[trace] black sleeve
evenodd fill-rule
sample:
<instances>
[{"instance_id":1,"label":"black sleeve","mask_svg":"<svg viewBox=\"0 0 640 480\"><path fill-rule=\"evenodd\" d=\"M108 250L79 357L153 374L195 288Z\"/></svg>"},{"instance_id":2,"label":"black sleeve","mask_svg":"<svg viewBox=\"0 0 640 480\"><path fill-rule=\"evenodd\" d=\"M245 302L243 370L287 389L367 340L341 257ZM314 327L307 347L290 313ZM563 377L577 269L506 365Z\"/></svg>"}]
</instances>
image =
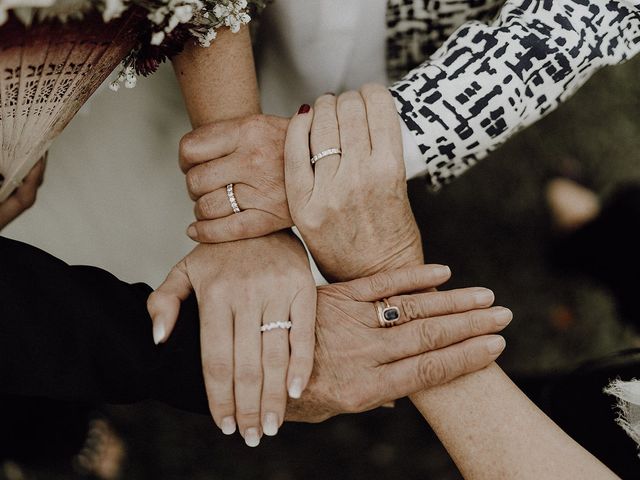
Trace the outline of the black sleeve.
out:
<instances>
[{"instance_id":1,"label":"black sleeve","mask_svg":"<svg viewBox=\"0 0 640 480\"><path fill-rule=\"evenodd\" d=\"M20 242L0 237L0 394L29 396L71 401L102 401L112 403L130 403L153 398L179 408L202 413L208 412L200 359L199 327L196 302L193 297L184 302L176 328L166 344L158 347L153 344L151 322L146 310L146 300L152 288L144 284L127 284L101 269L84 266L70 266L40 250Z\"/></svg>"}]
</instances>

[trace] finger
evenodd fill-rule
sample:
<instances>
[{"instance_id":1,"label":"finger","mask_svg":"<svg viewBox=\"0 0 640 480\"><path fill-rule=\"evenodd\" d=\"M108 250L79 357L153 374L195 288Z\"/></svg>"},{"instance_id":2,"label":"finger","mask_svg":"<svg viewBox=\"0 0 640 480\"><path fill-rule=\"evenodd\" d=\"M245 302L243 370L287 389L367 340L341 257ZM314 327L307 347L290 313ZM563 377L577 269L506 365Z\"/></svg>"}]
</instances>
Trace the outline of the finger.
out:
<instances>
[{"instance_id":1,"label":"finger","mask_svg":"<svg viewBox=\"0 0 640 480\"><path fill-rule=\"evenodd\" d=\"M446 291L437 291L419 294L396 296L387 299L389 304L398 308L400 316L396 324L402 323L416 319L426 318L443 315L466 312L474 309L491 307L496 298L491 290L480 287L473 287Z\"/></svg>"},{"instance_id":2,"label":"finger","mask_svg":"<svg viewBox=\"0 0 640 480\"><path fill-rule=\"evenodd\" d=\"M188 171L186 175L187 187L191 198L195 200L208 193L232 183L247 184L251 181L253 174L248 158L240 155L231 155L220 158L209 159L206 163L195 166Z\"/></svg>"},{"instance_id":3,"label":"finger","mask_svg":"<svg viewBox=\"0 0 640 480\"><path fill-rule=\"evenodd\" d=\"M385 86L377 84L367 84L362 87L360 91L366 106L369 133L371 145L373 151L381 150L393 158L402 158L402 137L399 120L399 116L392 97L389 91Z\"/></svg>"},{"instance_id":4,"label":"finger","mask_svg":"<svg viewBox=\"0 0 640 480\"><path fill-rule=\"evenodd\" d=\"M342 147L343 154L346 158L355 160L368 158L371 152L371 148L365 103L359 92L355 91L350 91L342 94L338 99L337 106L340 140Z\"/></svg>"},{"instance_id":5,"label":"finger","mask_svg":"<svg viewBox=\"0 0 640 480\"><path fill-rule=\"evenodd\" d=\"M215 423L225 435L231 435L236 431L234 385L234 326L232 310L221 299L222 294L210 291L205 298L198 298L201 326L201 345L204 381L210 410Z\"/></svg>"},{"instance_id":6,"label":"finger","mask_svg":"<svg viewBox=\"0 0 640 480\"><path fill-rule=\"evenodd\" d=\"M234 324L235 328L234 349L234 389L236 405L236 416L239 430L248 446L254 447L259 444L262 433L260 414L263 377L261 361L262 355L261 350L262 346L260 329L262 322L262 312L244 310L237 312Z\"/></svg>"},{"instance_id":7,"label":"finger","mask_svg":"<svg viewBox=\"0 0 640 480\"><path fill-rule=\"evenodd\" d=\"M332 148L340 148L340 136L336 108L337 99L334 95L326 94L317 99L314 106L314 113L310 136L311 146L311 154L315 155ZM335 175L340 164L340 155L335 154L323 158L317 161L314 168L315 172L315 185L321 185L325 182L330 181Z\"/></svg>"},{"instance_id":8,"label":"finger","mask_svg":"<svg viewBox=\"0 0 640 480\"><path fill-rule=\"evenodd\" d=\"M183 261L180 261L169 273L165 280L149 297L147 301L147 309L151 317L153 325L153 338L156 345L165 342L170 336L177 321L182 301L186 300L192 292L192 286Z\"/></svg>"},{"instance_id":9,"label":"finger","mask_svg":"<svg viewBox=\"0 0 640 480\"><path fill-rule=\"evenodd\" d=\"M388 347L385 353L385 363L443 348L471 338L498 332L504 329L511 321L513 316L510 310L502 307L494 307L492 308L472 311L417 320L403 325L395 326L389 329L384 329L382 333L386 339L384 345Z\"/></svg>"},{"instance_id":10,"label":"finger","mask_svg":"<svg viewBox=\"0 0 640 480\"><path fill-rule=\"evenodd\" d=\"M313 169L310 163L310 156L309 135L314 114L308 105L303 105L295 116L291 120L289 124L285 144L285 187L290 210L292 212L306 204L312 193L314 184L314 176Z\"/></svg>"},{"instance_id":11,"label":"finger","mask_svg":"<svg viewBox=\"0 0 640 480\"><path fill-rule=\"evenodd\" d=\"M404 397L425 389L444 384L460 376L477 371L489 365L501 354L506 345L503 337L496 335L489 335L470 339L442 349L403 359L380 367L381 380L388 389L388 400Z\"/></svg>"},{"instance_id":12,"label":"finger","mask_svg":"<svg viewBox=\"0 0 640 480\"><path fill-rule=\"evenodd\" d=\"M187 234L192 240L202 243L220 243L252 238L261 237L289 227L291 226L289 222L268 212L252 209L214 220L198 221L189 226Z\"/></svg>"},{"instance_id":13,"label":"finger","mask_svg":"<svg viewBox=\"0 0 640 480\"><path fill-rule=\"evenodd\" d=\"M356 301L371 302L396 295L430 289L443 284L450 278L451 272L448 266L431 264L407 267L380 273L367 277L340 284L334 284L332 288L339 288L344 294Z\"/></svg>"},{"instance_id":14,"label":"finger","mask_svg":"<svg viewBox=\"0 0 640 480\"><path fill-rule=\"evenodd\" d=\"M315 346L315 329L316 311L317 291L315 287L309 287L299 291L291 305L291 318L292 326L289 338L291 349L291 356L287 381L289 395L293 398L299 398L306 387L312 372Z\"/></svg>"},{"instance_id":15,"label":"finger","mask_svg":"<svg viewBox=\"0 0 640 480\"><path fill-rule=\"evenodd\" d=\"M0 229L13 220L23 212L33 206L36 200L38 188L41 184L45 167L44 157L33 167L22 183L5 202L0 203Z\"/></svg>"},{"instance_id":16,"label":"finger","mask_svg":"<svg viewBox=\"0 0 640 480\"><path fill-rule=\"evenodd\" d=\"M194 214L198 220L211 220L225 217L234 213L229 196L228 195L226 186L217 189L200 197L196 202L194 206ZM237 204L241 210L246 210L258 206L254 189L244 184L233 184L233 191Z\"/></svg>"},{"instance_id":17,"label":"finger","mask_svg":"<svg viewBox=\"0 0 640 480\"><path fill-rule=\"evenodd\" d=\"M287 398L286 385L287 371L289 363L289 331L277 328L262 333L262 351L263 383L261 409L262 428L265 435L272 436L276 435L284 419ZM287 322L289 318L289 309L287 305L280 305L266 308L263 318L263 324L269 324L275 322Z\"/></svg>"},{"instance_id":18,"label":"finger","mask_svg":"<svg viewBox=\"0 0 640 480\"><path fill-rule=\"evenodd\" d=\"M211 123L198 128L187 134L181 139L179 149L179 161L180 167L185 174L194 166L210 160L228 155L234 152L240 141L240 121L236 119Z\"/></svg>"}]
</instances>

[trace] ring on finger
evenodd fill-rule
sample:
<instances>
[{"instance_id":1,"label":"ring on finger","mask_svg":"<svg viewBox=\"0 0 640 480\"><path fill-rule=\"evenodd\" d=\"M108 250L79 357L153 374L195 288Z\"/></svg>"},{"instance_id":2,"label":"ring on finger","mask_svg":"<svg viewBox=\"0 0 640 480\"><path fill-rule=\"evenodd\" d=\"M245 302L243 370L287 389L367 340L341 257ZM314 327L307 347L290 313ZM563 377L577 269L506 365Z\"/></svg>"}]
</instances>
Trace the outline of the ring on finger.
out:
<instances>
[{"instance_id":1,"label":"ring on finger","mask_svg":"<svg viewBox=\"0 0 640 480\"><path fill-rule=\"evenodd\" d=\"M342 153L341 149L336 147L333 148L327 149L326 149L315 155L310 159L311 165L313 166L320 160L326 157L333 155L341 155Z\"/></svg>"},{"instance_id":2,"label":"ring on finger","mask_svg":"<svg viewBox=\"0 0 640 480\"><path fill-rule=\"evenodd\" d=\"M290 330L292 326L292 322L290 321L278 321L262 325L260 329L262 333L275 329L279 329Z\"/></svg>"},{"instance_id":3,"label":"ring on finger","mask_svg":"<svg viewBox=\"0 0 640 480\"><path fill-rule=\"evenodd\" d=\"M234 189L234 185L233 183L226 185L226 191L228 199L231 205L232 209L235 214L241 213L242 210L240 208L236 199Z\"/></svg>"},{"instance_id":4,"label":"ring on finger","mask_svg":"<svg viewBox=\"0 0 640 480\"><path fill-rule=\"evenodd\" d=\"M379 325L384 328L389 327L396 325L400 318L400 312L399 307L391 306L386 298L381 301L378 301L374 303L376 309L378 320Z\"/></svg>"}]
</instances>

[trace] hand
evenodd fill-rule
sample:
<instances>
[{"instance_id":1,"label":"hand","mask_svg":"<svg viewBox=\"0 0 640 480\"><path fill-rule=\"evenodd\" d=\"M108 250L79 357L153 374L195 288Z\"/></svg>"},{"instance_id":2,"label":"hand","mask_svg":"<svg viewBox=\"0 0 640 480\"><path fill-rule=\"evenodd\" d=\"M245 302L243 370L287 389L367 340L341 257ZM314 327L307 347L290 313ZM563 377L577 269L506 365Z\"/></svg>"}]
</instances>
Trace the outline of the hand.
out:
<instances>
[{"instance_id":1,"label":"hand","mask_svg":"<svg viewBox=\"0 0 640 480\"><path fill-rule=\"evenodd\" d=\"M436 287L449 279L450 272L447 267L428 265L394 270L351 282L320 287L318 293L315 360L310 382L301 399L289 401L286 417L288 421L319 422L337 414L363 412L424 389L445 383L457 377L486 367L500 355L505 345L503 337L488 334L500 331L507 326L513 316L507 308L491 307L494 297L490 290L479 288L417 294L404 294ZM401 309L400 324L389 328L379 328L372 302L389 296L389 303Z\"/></svg>"},{"instance_id":2,"label":"hand","mask_svg":"<svg viewBox=\"0 0 640 480\"><path fill-rule=\"evenodd\" d=\"M283 153L288 119L263 115L254 116L209 124L195 130L183 137L180 146L180 166L187 175L187 184L191 199L196 200L195 214L198 221L189 227L188 236L201 243L217 243L257 237L288 228L293 225L289 212L284 185ZM242 212L234 215L226 190L226 185L234 183L235 195Z\"/></svg>"},{"instance_id":3,"label":"hand","mask_svg":"<svg viewBox=\"0 0 640 480\"><path fill-rule=\"evenodd\" d=\"M383 270L399 266L423 263L420 234L411 210L407 193L400 126L396 109L390 94L384 86L366 85L358 92L346 92L339 97L324 95L317 100L313 110L302 110L290 120L285 147L285 182L291 216L321 271L327 279L338 280L358 278ZM320 159L313 168L309 161L310 156L335 147L342 148L342 155L333 155Z\"/></svg>"},{"instance_id":4,"label":"hand","mask_svg":"<svg viewBox=\"0 0 640 480\"><path fill-rule=\"evenodd\" d=\"M0 204L0 231L26 210L32 207L35 202L38 190L44 179L44 174L46 166L46 154L32 169L25 179L20 187L18 187L8 199Z\"/></svg>"},{"instance_id":5,"label":"hand","mask_svg":"<svg viewBox=\"0 0 640 480\"><path fill-rule=\"evenodd\" d=\"M315 340L314 331L316 304L316 289L309 267L307 255L300 241L288 231L260 238L216 245L199 245L173 269L165 281L149 298L148 309L154 324L154 338L157 344L167 339L175 325L181 302L194 290L199 303L203 371L210 409L215 423L226 434L233 434L237 425L248 446L257 446L263 433L274 436L284 420L287 394L297 399L306 387L312 369ZM261 324L290 321L293 325L290 331L277 329L260 333Z\"/></svg>"}]
</instances>

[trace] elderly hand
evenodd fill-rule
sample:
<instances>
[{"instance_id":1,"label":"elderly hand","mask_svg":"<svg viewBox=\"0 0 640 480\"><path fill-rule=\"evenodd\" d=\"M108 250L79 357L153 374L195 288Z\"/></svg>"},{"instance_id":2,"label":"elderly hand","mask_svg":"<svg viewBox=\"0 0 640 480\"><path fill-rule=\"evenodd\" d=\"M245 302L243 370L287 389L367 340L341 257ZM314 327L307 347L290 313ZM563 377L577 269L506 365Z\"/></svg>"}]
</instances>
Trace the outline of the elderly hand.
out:
<instances>
[{"instance_id":1,"label":"elderly hand","mask_svg":"<svg viewBox=\"0 0 640 480\"><path fill-rule=\"evenodd\" d=\"M35 203L38 189L41 185L44 179L44 174L46 166L46 154L32 169L23 182L6 201L0 203L0 231L11 222Z\"/></svg>"},{"instance_id":2,"label":"elderly hand","mask_svg":"<svg viewBox=\"0 0 640 480\"><path fill-rule=\"evenodd\" d=\"M202 243L217 243L262 236L292 226L284 186L283 152L288 119L263 115L257 115L248 117L209 124L192 131L183 138L180 145L180 166L186 174L187 184L191 199L196 200L195 214L198 221L189 227L188 234L191 238ZM242 212L235 215L225 189L228 184L234 184L235 196Z\"/></svg>"},{"instance_id":3,"label":"elderly hand","mask_svg":"<svg viewBox=\"0 0 640 480\"><path fill-rule=\"evenodd\" d=\"M337 414L363 412L424 389L445 383L459 376L482 369L495 360L505 348L504 338L491 333L499 332L509 324L513 315L507 308L491 307L494 298L490 289L474 288L417 294L409 293L438 287L450 277L449 268L436 265L426 265L393 270L350 282L320 287L318 291L315 360L311 380L301 399L289 401L286 414L287 421L319 422ZM391 305L400 307L400 318L397 325L390 328L380 328L372 302L386 297Z\"/></svg>"},{"instance_id":4,"label":"elderly hand","mask_svg":"<svg viewBox=\"0 0 640 480\"><path fill-rule=\"evenodd\" d=\"M287 195L292 218L322 272L328 279L341 280L358 278L383 270L399 266L423 263L420 234L408 201L400 126L396 109L391 96L385 87L377 85L365 85L360 92L347 92L339 96L325 95L316 100L315 109L303 108L290 121L285 147L285 178ZM341 148L343 155L329 155L317 161L314 168L309 161L310 157L333 148Z\"/></svg>"},{"instance_id":5,"label":"elderly hand","mask_svg":"<svg viewBox=\"0 0 640 480\"><path fill-rule=\"evenodd\" d=\"M257 446L263 433L274 436L284 420L287 394L298 399L307 385L312 369L315 340L314 331L316 304L316 289L309 267L307 255L300 241L291 232L282 232L259 238L216 245L199 245L171 271L165 282L149 297L148 308L154 324L154 338L157 344L167 339L176 322L181 302L194 290L199 303L203 371L210 409L215 423L226 434L233 434L237 425L248 446ZM277 328L261 333L261 326L291 320L291 330Z\"/></svg>"}]
</instances>

